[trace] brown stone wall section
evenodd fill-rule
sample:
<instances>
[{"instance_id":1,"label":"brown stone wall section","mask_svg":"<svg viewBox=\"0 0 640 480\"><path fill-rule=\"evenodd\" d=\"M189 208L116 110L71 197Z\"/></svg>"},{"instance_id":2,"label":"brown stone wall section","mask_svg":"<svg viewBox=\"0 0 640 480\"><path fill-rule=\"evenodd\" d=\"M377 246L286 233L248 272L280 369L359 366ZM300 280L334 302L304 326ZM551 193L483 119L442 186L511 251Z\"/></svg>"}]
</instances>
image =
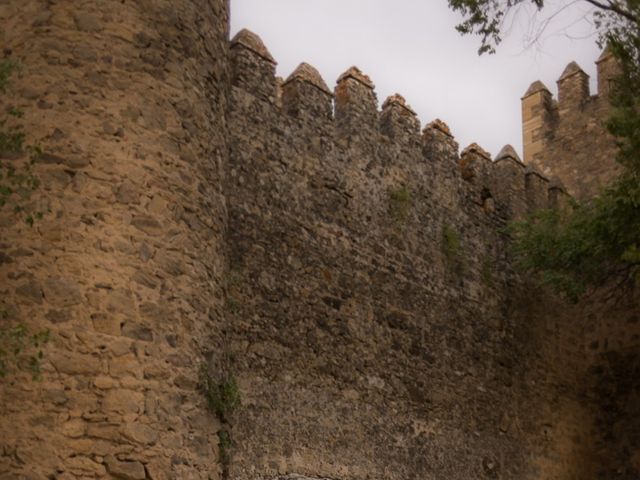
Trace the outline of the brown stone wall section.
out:
<instances>
[{"instance_id":1,"label":"brown stone wall section","mask_svg":"<svg viewBox=\"0 0 640 480\"><path fill-rule=\"evenodd\" d=\"M42 382L31 382L27 374L14 373L2 382L0 393L0 479L53 479L96 478L155 479L217 478L216 424L205 412L195 386L205 335L216 334L221 317L222 237L226 216L221 184L226 151L223 111L227 87L227 6L225 1L51 1L17 0L0 4L3 55L21 63L1 108L18 107L26 113L22 119L29 143L41 145L45 153L34 166L42 184L31 199L45 214L31 228L6 208L0 210L0 290L10 318L2 322L25 322L31 331L49 328L52 338L45 351ZM18 166L24 159L1 159Z\"/></svg>"}]
</instances>

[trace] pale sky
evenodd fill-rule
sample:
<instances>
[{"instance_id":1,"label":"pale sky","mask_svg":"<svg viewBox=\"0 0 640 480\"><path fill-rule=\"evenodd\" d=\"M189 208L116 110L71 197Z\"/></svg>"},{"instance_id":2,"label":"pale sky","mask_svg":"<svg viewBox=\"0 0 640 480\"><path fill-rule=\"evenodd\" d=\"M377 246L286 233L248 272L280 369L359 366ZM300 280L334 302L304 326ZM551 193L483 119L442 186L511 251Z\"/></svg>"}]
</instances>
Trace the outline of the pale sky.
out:
<instances>
[{"instance_id":1,"label":"pale sky","mask_svg":"<svg viewBox=\"0 0 640 480\"><path fill-rule=\"evenodd\" d=\"M285 78L303 61L315 66L331 89L341 73L354 65L370 76L376 86L379 105L391 94L400 93L417 113L423 126L438 117L446 122L462 148L475 141L495 156L504 144L511 143L518 152L522 152L520 99L530 84L539 79L556 95L556 81L568 63L574 59L591 77L592 93L595 93L595 61L599 56L592 25L583 17L591 10L583 0L547 0L548 8L537 17L541 22L560 9L565 8L551 20L535 45L527 47L527 39L540 24L530 22L533 10L523 11L515 19L509 19L508 34L495 55L478 57L479 39L472 36L462 37L454 29L460 18L448 9L446 0L231 0L231 35L246 27L260 36L278 63L277 74Z\"/></svg>"}]
</instances>

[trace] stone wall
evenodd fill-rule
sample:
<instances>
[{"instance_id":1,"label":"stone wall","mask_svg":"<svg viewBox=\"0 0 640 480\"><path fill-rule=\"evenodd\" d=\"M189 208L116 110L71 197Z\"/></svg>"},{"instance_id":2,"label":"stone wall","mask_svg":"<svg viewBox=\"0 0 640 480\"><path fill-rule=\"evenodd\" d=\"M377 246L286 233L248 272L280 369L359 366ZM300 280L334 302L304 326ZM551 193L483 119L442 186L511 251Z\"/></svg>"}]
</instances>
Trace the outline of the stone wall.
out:
<instances>
[{"instance_id":1,"label":"stone wall","mask_svg":"<svg viewBox=\"0 0 640 480\"><path fill-rule=\"evenodd\" d=\"M31 226L7 206L0 210L0 299L9 316L2 324L23 321L32 333L49 328L51 340L44 350L41 382L31 382L28 373L12 372L0 386L0 479L86 479L90 478L161 479L218 478L216 421L205 412L202 396L196 392L197 366L220 335L226 211L221 187L227 153L224 115L228 88L227 36L228 8L225 0L56 1L20 0L0 3L3 56L20 64L2 98L2 111L19 107L28 143L40 145L44 152L33 167L40 184L26 205L45 214ZM11 166L21 169L27 155L2 159L3 176Z\"/></svg>"},{"instance_id":2,"label":"stone wall","mask_svg":"<svg viewBox=\"0 0 640 480\"><path fill-rule=\"evenodd\" d=\"M50 329L51 341L45 346L40 383L18 368L0 382L0 479L125 479L384 478L593 479L637 475L637 306L595 302L571 306L536 288L512 270L505 224L537 208L562 205L566 193L535 169L527 169L509 145L494 160L476 143L461 151L444 122L436 120L422 129L412 109L399 94L385 100L380 110L372 80L352 66L331 90L313 67L303 63L283 82L274 76L275 61L257 36L245 30L228 43L228 6L224 0L154 1L28 1L0 4L3 55L21 63L2 98L2 111L20 109L28 143L43 147L32 168L41 183L26 201L25 210L44 213L31 222L10 208L0 208L0 278L2 327L24 322L31 333ZM207 365L214 383L223 379L237 381L242 403L235 412L217 416L208 412L198 385L200 365ZM555 112L550 96L537 87L524 103L540 117L531 131L539 142L541 129L571 114ZM572 72L559 100L572 113L584 107L585 84L579 72ZM3 174L27 166L30 156L1 153Z\"/></svg>"},{"instance_id":3,"label":"stone wall","mask_svg":"<svg viewBox=\"0 0 640 480\"><path fill-rule=\"evenodd\" d=\"M355 67L343 73L333 94L315 69L304 63L289 76L278 95L274 60L256 35L243 31L231 42L235 81L230 102L230 154L227 178L229 273L226 309L229 317L228 353L243 396L243 405L232 421L233 452L229 476L240 479L271 478L293 474L319 478L584 478L591 465L587 442L592 411L577 392L584 332L560 313L567 307L552 299L542 303L510 269L507 240L501 229L506 221L549 204L549 182L536 172L527 172L511 147L504 148L495 162L475 143L461 154L445 123L436 120L422 130L414 112L399 94L386 99L379 111L372 81Z\"/></svg>"}]
</instances>

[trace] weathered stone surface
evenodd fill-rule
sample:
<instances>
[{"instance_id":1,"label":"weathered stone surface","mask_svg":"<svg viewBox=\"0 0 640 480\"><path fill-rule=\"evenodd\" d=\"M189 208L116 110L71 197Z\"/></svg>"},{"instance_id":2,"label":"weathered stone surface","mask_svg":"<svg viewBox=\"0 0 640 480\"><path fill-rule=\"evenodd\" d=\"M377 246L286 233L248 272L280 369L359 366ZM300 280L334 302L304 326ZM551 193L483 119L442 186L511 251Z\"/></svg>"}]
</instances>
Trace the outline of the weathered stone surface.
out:
<instances>
[{"instance_id":1,"label":"weathered stone surface","mask_svg":"<svg viewBox=\"0 0 640 480\"><path fill-rule=\"evenodd\" d=\"M86 425L84 421L80 419L75 419L67 422L62 426L61 430L63 434L69 437L74 438L78 438L84 436L86 429Z\"/></svg>"},{"instance_id":2,"label":"weathered stone surface","mask_svg":"<svg viewBox=\"0 0 640 480\"><path fill-rule=\"evenodd\" d=\"M99 476L103 476L106 474L106 470L104 466L87 457L79 456L68 459L65 463L65 465L69 471L75 475Z\"/></svg>"},{"instance_id":3,"label":"weathered stone surface","mask_svg":"<svg viewBox=\"0 0 640 480\"><path fill-rule=\"evenodd\" d=\"M140 462L134 461L119 461L112 456L107 456L105 459L105 463L108 473L119 479L128 480L144 480L146 477L144 466Z\"/></svg>"},{"instance_id":4,"label":"weathered stone surface","mask_svg":"<svg viewBox=\"0 0 640 480\"><path fill-rule=\"evenodd\" d=\"M40 304L42 303L43 294L42 289L39 283L32 279L18 286L15 290L17 294L26 299L33 302Z\"/></svg>"},{"instance_id":5,"label":"weathered stone surface","mask_svg":"<svg viewBox=\"0 0 640 480\"><path fill-rule=\"evenodd\" d=\"M553 339L541 333L552 317L573 318L578 312L549 298L535 308L521 296L529 287L494 253L508 248L498 226L544 201L544 178L528 173L512 147L502 151L496 162L477 144L465 149L461 157L449 128L437 121L425 128L420 137L417 117L400 95L389 98L382 107L379 126L370 117L375 100L366 81L357 80L355 70L341 77L336 92L336 134L323 115L326 98L292 78L284 86L282 110L277 110L247 83L237 82L232 95L231 136L228 183L230 257L241 268L243 281L229 280L227 311L232 320L228 332L243 390L249 390L243 414L234 424L234 435L243 445L235 454L230 475L243 479L251 467L275 477L279 471L321 472L330 478L365 477L371 471L387 471L400 478L419 475L460 478L526 476L540 461L549 477L568 471L575 473L592 460L586 448L569 468L540 447L544 434L534 424L559 423L555 446L581 435L591 408L573 396L552 412L536 403L551 393L555 381L580 389L571 372L584 359L578 331L567 322ZM390 445L375 425L382 425L397 441L398 448L374 448L376 454L365 458L358 448L363 445ZM309 458L287 439L302 431L314 454ZM523 410L533 412L520 431L505 425L503 418L522 418ZM349 433L335 433L329 425L349 425ZM281 430L281 439L274 439L270 425L284 425ZM320 426L306 418L336 418ZM576 340L559 355L552 349ZM460 257L450 251L452 243L461 249ZM495 460L508 451L509 463ZM275 405L287 406L278 412L271 408ZM397 408L402 414L384 415ZM428 412L429 422L417 412ZM356 391L344 397L346 388Z\"/></svg>"},{"instance_id":6,"label":"weathered stone surface","mask_svg":"<svg viewBox=\"0 0 640 480\"><path fill-rule=\"evenodd\" d=\"M128 204L138 204L140 197L140 191L134 184L127 180L125 180L116 190L116 199L119 203Z\"/></svg>"},{"instance_id":7,"label":"weathered stone surface","mask_svg":"<svg viewBox=\"0 0 640 480\"><path fill-rule=\"evenodd\" d=\"M124 437L134 442L145 445L149 445L155 443L158 438L158 433L149 426L137 423L127 424L122 428L122 433Z\"/></svg>"},{"instance_id":8,"label":"weathered stone surface","mask_svg":"<svg viewBox=\"0 0 640 480\"><path fill-rule=\"evenodd\" d=\"M67 352L58 352L50 354L49 359L51 362L59 372L71 375L95 375L101 372L102 368L100 360L94 356Z\"/></svg>"},{"instance_id":9,"label":"weathered stone surface","mask_svg":"<svg viewBox=\"0 0 640 480\"><path fill-rule=\"evenodd\" d=\"M103 412L115 412L123 414L134 414L141 413L144 408L144 397L141 393L129 390L121 389L115 389L107 392L104 397L102 403Z\"/></svg>"},{"instance_id":10,"label":"weathered stone surface","mask_svg":"<svg viewBox=\"0 0 640 480\"><path fill-rule=\"evenodd\" d=\"M77 12L74 16L74 20L78 29L82 31L89 32L99 32L102 28L102 22L98 18L98 17L92 14L84 12Z\"/></svg>"},{"instance_id":11,"label":"weathered stone surface","mask_svg":"<svg viewBox=\"0 0 640 480\"><path fill-rule=\"evenodd\" d=\"M129 321L124 323L122 327L122 334L128 337L138 340L149 342L153 341L153 333L152 329L144 325L137 324Z\"/></svg>"},{"instance_id":12,"label":"weathered stone surface","mask_svg":"<svg viewBox=\"0 0 640 480\"><path fill-rule=\"evenodd\" d=\"M82 300L80 290L76 282L72 279L55 276L47 279L44 283L43 288L45 297L49 303L57 307L67 307L79 304Z\"/></svg>"},{"instance_id":13,"label":"weathered stone surface","mask_svg":"<svg viewBox=\"0 0 640 480\"><path fill-rule=\"evenodd\" d=\"M121 328L123 321L122 319L115 315L106 313L98 312L100 313L92 313L90 316L93 327L95 331L106 334L111 335L117 335L121 334Z\"/></svg>"},{"instance_id":14,"label":"weathered stone surface","mask_svg":"<svg viewBox=\"0 0 640 480\"><path fill-rule=\"evenodd\" d=\"M162 230L162 226L159 221L155 218L147 215L136 215L132 220L132 225L138 229L150 235L155 236L160 235Z\"/></svg>"}]
</instances>

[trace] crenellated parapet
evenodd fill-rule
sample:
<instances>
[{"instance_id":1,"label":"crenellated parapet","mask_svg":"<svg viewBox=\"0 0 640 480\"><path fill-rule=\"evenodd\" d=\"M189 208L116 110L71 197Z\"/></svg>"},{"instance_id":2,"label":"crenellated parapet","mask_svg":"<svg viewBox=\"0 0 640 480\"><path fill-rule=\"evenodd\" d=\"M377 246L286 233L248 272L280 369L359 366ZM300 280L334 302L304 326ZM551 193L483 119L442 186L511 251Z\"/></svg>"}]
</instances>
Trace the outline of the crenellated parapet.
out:
<instances>
[{"instance_id":1,"label":"crenellated parapet","mask_svg":"<svg viewBox=\"0 0 640 480\"><path fill-rule=\"evenodd\" d=\"M486 213L493 214L505 220L522 216L528 211L552 205L547 177L536 167L527 168L513 148L507 145L493 161L490 154L477 144L471 144L459 154L458 145L448 125L437 119L426 125L421 133L419 119L404 97L398 93L388 97L379 110L374 82L356 66L349 67L338 79L333 94L316 68L303 62L282 82L275 77L275 61L258 36L244 29L231 41L231 56L233 68L233 86L248 97L263 103L262 109L280 119L271 126L277 131L291 131L285 125L289 122L296 126L294 136L309 136L297 139L317 153L323 150L320 145L332 144L332 148L349 148L348 161L368 169L374 165L393 166L397 182L405 183L416 175L427 175L429 184L441 189L445 183L455 190L455 178L462 179L466 191L465 198ZM539 157L558 117L558 108L549 91L541 82L534 82L523 99L523 107L529 120L526 126L529 144L537 144ZM566 105L575 105L584 98L584 75L577 65L571 64L562 78L562 98ZM286 122L281 126L276 126L279 121Z\"/></svg>"},{"instance_id":2,"label":"crenellated parapet","mask_svg":"<svg viewBox=\"0 0 640 480\"><path fill-rule=\"evenodd\" d=\"M591 94L589 86L589 75L575 62L569 62L557 82L558 98L554 99L549 89L539 81L533 83L522 98L522 120L524 163L533 167L544 177L559 177L566 186L569 193L580 199L590 198L618 172L615 160L615 142L604 127L610 111L609 95L612 82L618 70L617 63L608 48L597 61L597 93Z\"/></svg>"},{"instance_id":3,"label":"crenellated parapet","mask_svg":"<svg viewBox=\"0 0 640 480\"><path fill-rule=\"evenodd\" d=\"M466 182L469 199L475 204L481 206L488 214L496 210L500 216L506 219L520 218L526 213L550 206L550 196L549 183L547 179L535 169L525 166L512 146L507 144L499 153L494 162L488 152L474 142L464 149L461 154L459 163L462 177Z\"/></svg>"}]
</instances>

